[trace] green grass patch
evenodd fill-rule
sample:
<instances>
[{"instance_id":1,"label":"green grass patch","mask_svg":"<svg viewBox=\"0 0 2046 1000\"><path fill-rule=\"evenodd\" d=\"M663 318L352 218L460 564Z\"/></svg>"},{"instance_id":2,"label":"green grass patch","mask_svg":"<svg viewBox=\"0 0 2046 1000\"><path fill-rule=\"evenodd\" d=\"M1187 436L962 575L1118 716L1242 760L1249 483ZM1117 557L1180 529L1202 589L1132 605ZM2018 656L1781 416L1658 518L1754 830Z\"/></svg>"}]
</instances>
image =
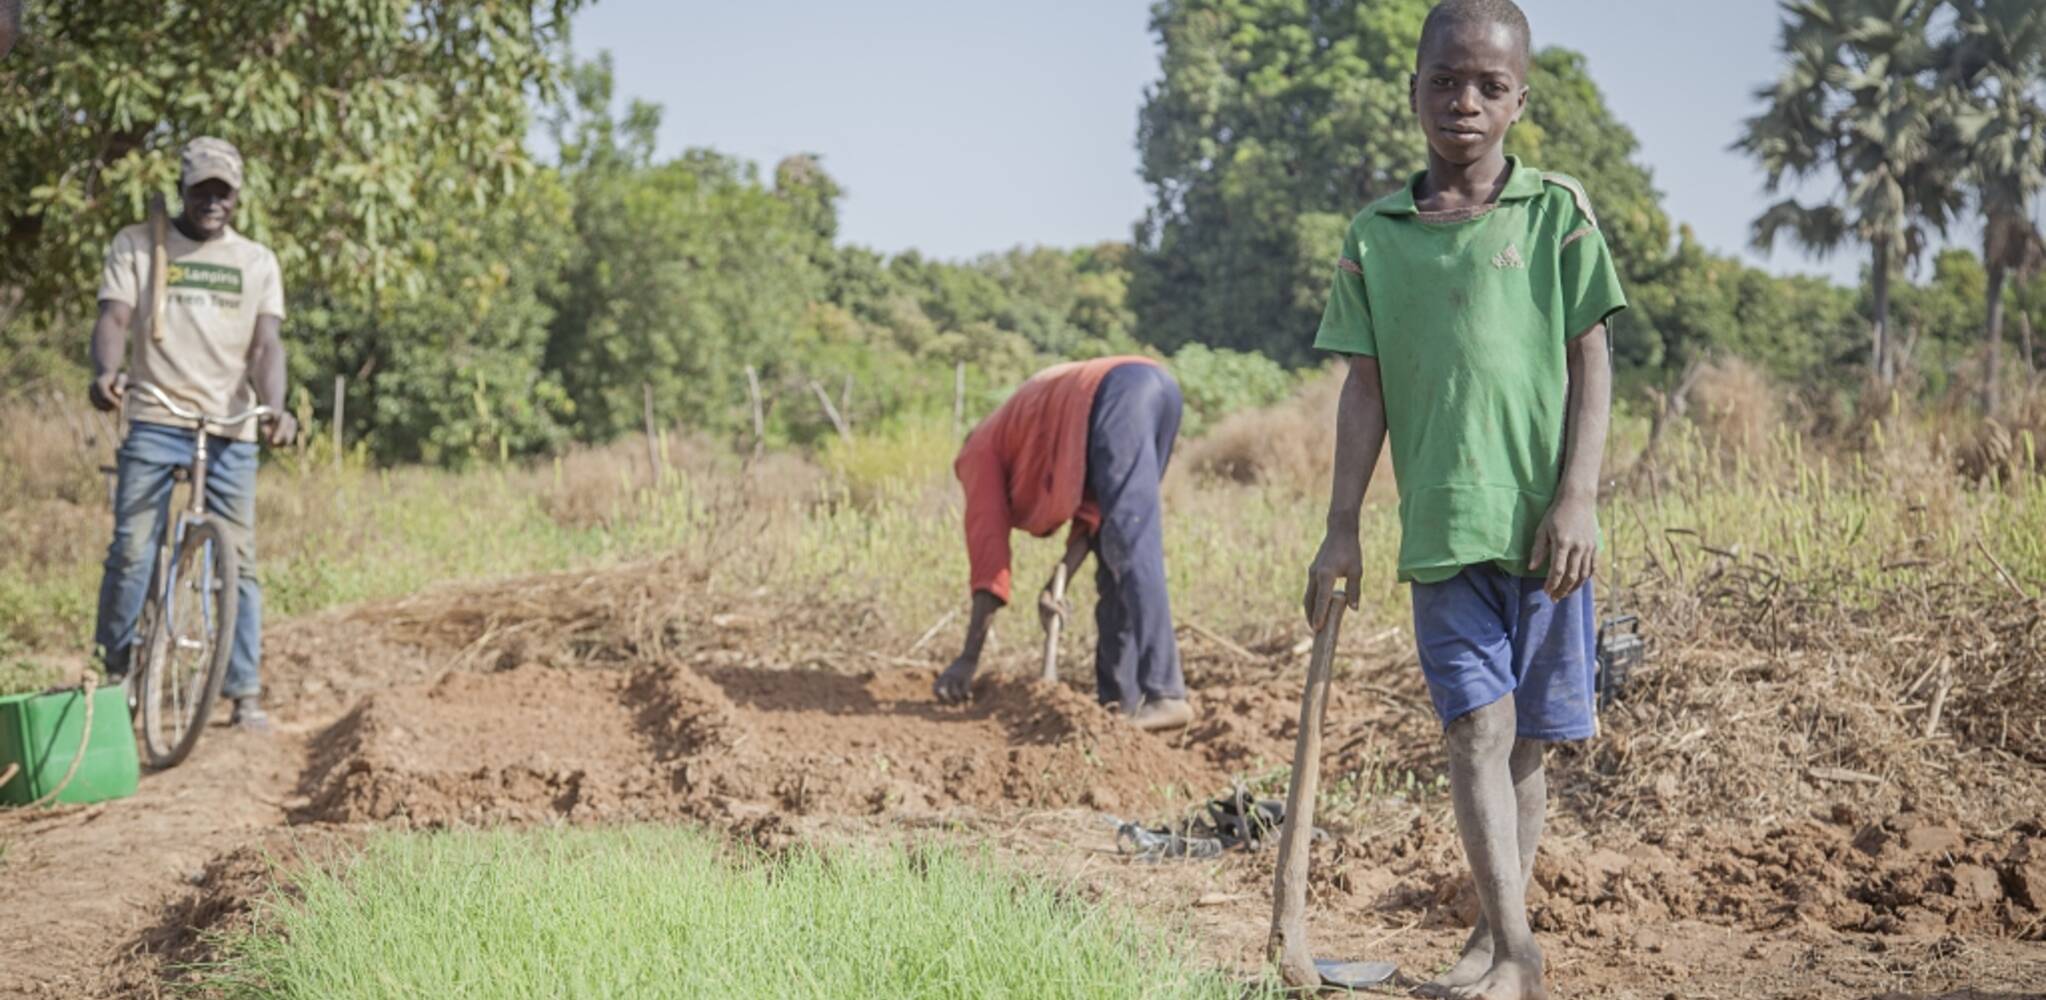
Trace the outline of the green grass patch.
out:
<instances>
[{"instance_id":1,"label":"green grass patch","mask_svg":"<svg viewBox=\"0 0 2046 1000\"><path fill-rule=\"evenodd\" d=\"M57 684L63 680L64 673L58 666L19 655L24 651L4 636L0 634L0 696L39 691Z\"/></svg>"},{"instance_id":2,"label":"green grass patch","mask_svg":"<svg viewBox=\"0 0 2046 1000\"><path fill-rule=\"evenodd\" d=\"M1042 880L1003 874L988 861L944 849L877 847L824 854L800 851L774 861L735 855L701 832L666 827L388 834L373 838L350 865L310 871L265 906L253 929L224 941L217 964L202 970L201 987L233 997L974 997L1235 997L1242 985L1197 966L1183 945L1111 907L1078 901Z\"/></svg>"}]
</instances>

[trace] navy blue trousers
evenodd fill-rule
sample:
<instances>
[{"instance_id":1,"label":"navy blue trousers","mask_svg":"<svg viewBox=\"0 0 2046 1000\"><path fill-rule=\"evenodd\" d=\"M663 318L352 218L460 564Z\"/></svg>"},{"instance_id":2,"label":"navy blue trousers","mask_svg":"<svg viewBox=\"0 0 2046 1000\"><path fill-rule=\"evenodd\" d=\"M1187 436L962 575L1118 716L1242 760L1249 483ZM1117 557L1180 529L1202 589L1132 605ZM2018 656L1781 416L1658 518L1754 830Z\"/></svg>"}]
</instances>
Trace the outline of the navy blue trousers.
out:
<instances>
[{"instance_id":1,"label":"navy blue trousers","mask_svg":"<svg viewBox=\"0 0 2046 1000\"><path fill-rule=\"evenodd\" d=\"M1131 712L1146 700L1187 696L1170 612L1164 563L1160 485L1176 439L1183 403L1180 388L1163 367L1129 363L1111 370L1100 383L1090 416L1085 494L1101 509L1102 525L1091 546L1097 561L1097 690L1099 700Z\"/></svg>"}]
</instances>

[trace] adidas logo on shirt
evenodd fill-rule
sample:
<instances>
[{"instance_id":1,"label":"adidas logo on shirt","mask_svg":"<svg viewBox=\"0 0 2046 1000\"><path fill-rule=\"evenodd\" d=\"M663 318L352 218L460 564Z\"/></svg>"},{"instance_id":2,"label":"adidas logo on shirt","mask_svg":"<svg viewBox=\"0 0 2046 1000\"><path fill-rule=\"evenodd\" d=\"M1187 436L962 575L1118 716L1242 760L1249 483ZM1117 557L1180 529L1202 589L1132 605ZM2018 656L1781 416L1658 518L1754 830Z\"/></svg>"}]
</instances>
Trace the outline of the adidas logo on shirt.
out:
<instances>
[{"instance_id":1,"label":"adidas logo on shirt","mask_svg":"<svg viewBox=\"0 0 2046 1000\"><path fill-rule=\"evenodd\" d=\"M1526 264L1515 244L1509 243L1505 249L1492 259L1492 266L1498 269L1524 269Z\"/></svg>"}]
</instances>

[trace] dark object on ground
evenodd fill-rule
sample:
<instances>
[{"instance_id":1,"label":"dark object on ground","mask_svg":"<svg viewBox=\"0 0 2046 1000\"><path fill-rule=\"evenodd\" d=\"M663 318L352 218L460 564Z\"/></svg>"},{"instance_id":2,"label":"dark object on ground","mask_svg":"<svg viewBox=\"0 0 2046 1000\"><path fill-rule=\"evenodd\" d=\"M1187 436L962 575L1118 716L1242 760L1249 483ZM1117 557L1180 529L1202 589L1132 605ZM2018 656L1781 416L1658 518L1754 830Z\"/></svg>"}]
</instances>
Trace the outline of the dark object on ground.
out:
<instances>
[{"instance_id":1,"label":"dark object on ground","mask_svg":"<svg viewBox=\"0 0 2046 1000\"><path fill-rule=\"evenodd\" d=\"M1205 808L1208 823L1218 837L1228 846L1250 850L1263 847L1285 822L1285 805L1281 800L1250 800L1240 792L1211 801Z\"/></svg>"},{"instance_id":2,"label":"dark object on ground","mask_svg":"<svg viewBox=\"0 0 2046 1000\"><path fill-rule=\"evenodd\" d=\"M1277 800L1252 800L1240 791L1214 800L1205 805L1201 814L1176 825L1149 827L1133 822L1118 822L1116 841L1119 853L1144 861L1215 857L1230 849L1255 850L1263 847L1284 824L1284 804Z\"/></svg>"},{"instance_id":3,"label":"dark object on ground","mask_svg":"<svg viewBox=\"0 0 2046 1000\"><path fill-rule=\"evenodd\" d=\"M1595 682L1597 709L1603 712L1629 682L1632 673L1645 657L1646 643L1639 633L1639 618L1633 614L1606 619L1601 625L1597 636Z\"/></svg>"},{"instance_id":4,"label":"dark object on ground","mask_svg":"<svg viewBox=\"0 0 2046 1000\"><path fill-rule=\"evenodd\" d=\"M1175 859L1194 859L1211 858L1219 855L1226 849L1219 838L1172 831L1168 828L1147 828L1135 822L1123 822L1118 825L1116 840L1118 852L1139 861L1152 862Z\"/></svg>"}]
</instances>

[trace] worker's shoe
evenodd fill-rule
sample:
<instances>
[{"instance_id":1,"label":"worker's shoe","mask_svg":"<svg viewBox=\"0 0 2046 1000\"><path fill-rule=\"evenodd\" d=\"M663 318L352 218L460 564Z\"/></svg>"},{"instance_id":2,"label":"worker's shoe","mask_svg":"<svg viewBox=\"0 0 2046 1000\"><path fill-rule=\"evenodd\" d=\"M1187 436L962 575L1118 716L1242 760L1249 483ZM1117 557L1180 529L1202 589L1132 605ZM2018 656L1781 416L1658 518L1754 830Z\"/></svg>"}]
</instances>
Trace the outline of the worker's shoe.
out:
<instances>
[{"instance_id":1,"label":"worker's shoe","mask_svg":"<svg viewBox=\"0 0 2046 1000\"><path fill-rule=\"evenodd\" d=\"M233 711L229 721L232 726L245 732L260 733L270 733L273 727L270 718L262 708L259 696L248 695L233 698Z\"/></svg>"},{"instance_id":2,"label":"worker's shoe","mask_svg":"<svg viewBox=\"0 0 2046 1000\"><path fill-rule=\"evenodd\" d=\"M1130 724L1141 730L1154 732L1183 728L1194 720L1194 712L1188 701L1182 698L1149 699L1129 716Z\"/></svg>"}]
</instances>

